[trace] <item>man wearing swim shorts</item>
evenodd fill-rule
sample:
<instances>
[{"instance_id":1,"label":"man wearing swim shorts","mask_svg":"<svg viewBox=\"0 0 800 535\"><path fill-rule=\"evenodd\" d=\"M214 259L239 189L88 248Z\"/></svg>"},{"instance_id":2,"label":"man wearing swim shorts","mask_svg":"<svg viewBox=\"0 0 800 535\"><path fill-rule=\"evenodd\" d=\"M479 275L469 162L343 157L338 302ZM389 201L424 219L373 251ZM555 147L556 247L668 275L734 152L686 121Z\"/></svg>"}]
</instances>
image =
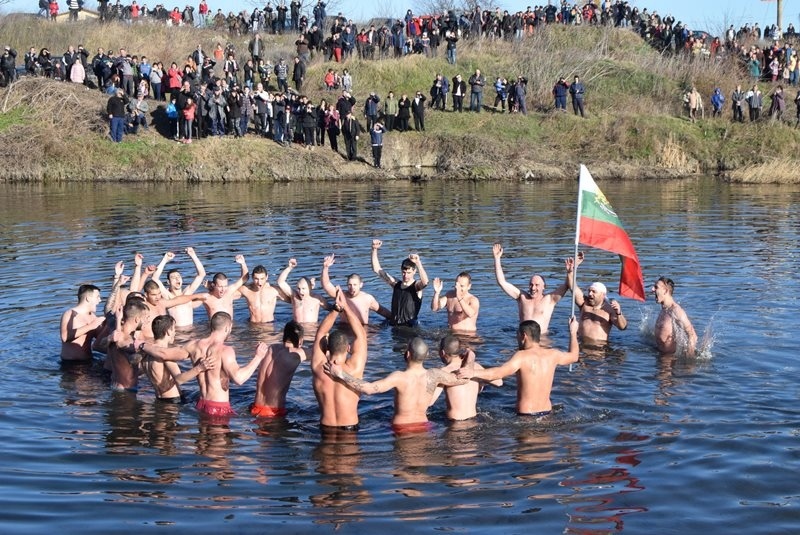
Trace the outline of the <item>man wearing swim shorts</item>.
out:
<instances>
[{"instance_id":1,"label":"man wearing swim shorts","mask_svg":"<svg viewBox=\"0 0 800 535\"><path fill-rule=\"evenodd\" d=\"M429 280L421 261L419 255L413 253L401 262L401 279L397 280L381 268L378 256L378 250L382 245L381 240L373 239L371 260L373 271L392 287L393 291L390 321L392 325L399 326L415 327L418 323L418 317L422 302L422 291L428 284ZM419 270L420 280L414 279Z\"/></svg>"},{"instance_id":2,"label":"man wearing swim shorts","mask_svg":"<svg viewBox=\"0 0 800 535\"><path fill-rule=\"evenodd\" d=\"M323 431L357 431L359 422L358 411L359 394L326 374L324 367L326 363L336 364L353 377L362 378L367 358L366 331L358 316L352 311L341 289L337 288L335 305L319 326L314 343L311 361L312 383L320 411L320 424ZM355 337L351 344L344 330L331 330L339 315L343 315Z\"/></svg>"},{"instance_id":3,"label":"man wearing swim shorts","mask_svg":"<svg viewBox=\"0 0 800 535\"><path fill-rule=\"evenodd\" d=\"M558 365L567 365L578 361L579 349L577 338L578 323L574 316L569 319L570 341L567 353L556 349L541 347L540 342L541 327L534 321L530 320L520 323L517 333L518 351L507 361L500 366L481 370L467 367L459 369L456 374L460 378L476 378L486 381L492 381L516 374L517 378L517 413L523 415L544 416L552 410L552 404L550 398L555 370Z\"/></svg>"},{"instance_id":4,"label":"man wearing swim shorts","mask_svg":"<svg viewBox=\"0 0 800 535\"><path fill-rule=\"evenodd\" d=\"M302 347L304 335L304 331L301 324L293 320L286 323L284 328L282 343L270 345L264 359L261 363L259 369L255 400L249 409L252 415L271 418L280 418L286 416L286 396L295 372L300 363L306 360L306 356Z\"/></svg>"},{"instance_id":5,"label":"man wearing swim shorts","mask_svg":"<svg viewBox=\"0 0 800 535\"><path fill-rule=\"evenodd\" d=\"M419 337L414 337L408 343L404 356L407 366L405 370L393 372L384 378L373 382L368 382L350 375L338 363L330 362L325 366L326 372L356 392L367 394L376 394L395 389L395 411L392 421L392 429L398 434L416 433L428 431L431 426L427 416L427 409L432 403L434 391L437 386L451 386L467 383L467 380L459 380L453 373L438 369L425 369L424 364L429 352L427 344Z\"/></svg>"}]
</instances>

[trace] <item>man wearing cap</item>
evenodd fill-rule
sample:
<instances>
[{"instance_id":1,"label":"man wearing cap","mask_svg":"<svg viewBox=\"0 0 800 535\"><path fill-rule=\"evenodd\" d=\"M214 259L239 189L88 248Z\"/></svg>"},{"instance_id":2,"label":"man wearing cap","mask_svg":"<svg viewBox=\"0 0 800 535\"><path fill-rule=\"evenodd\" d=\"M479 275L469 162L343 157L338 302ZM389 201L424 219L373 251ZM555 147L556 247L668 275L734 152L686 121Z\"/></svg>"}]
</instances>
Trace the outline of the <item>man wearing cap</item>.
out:
<instances>
[{"instance_id":1,"label":"man wearing cap","mask_svg":"<svg viewBox=\"0 0 800 535\"><path fill-rule=\"evenodd\" d=\"M616 326L620 330L625 330L628 323L621 310L621 306L616 299L606 300L607 290L604 284L597 282L593 282L587 291L585 296L580 288L571 288L573 292L575 303L581 310L579 331L583 344L598 346L603 346L607 344L610 331L612 326ZM569 284L572 285L572 277L568 277Z\"/></svg>"}]
</instances>

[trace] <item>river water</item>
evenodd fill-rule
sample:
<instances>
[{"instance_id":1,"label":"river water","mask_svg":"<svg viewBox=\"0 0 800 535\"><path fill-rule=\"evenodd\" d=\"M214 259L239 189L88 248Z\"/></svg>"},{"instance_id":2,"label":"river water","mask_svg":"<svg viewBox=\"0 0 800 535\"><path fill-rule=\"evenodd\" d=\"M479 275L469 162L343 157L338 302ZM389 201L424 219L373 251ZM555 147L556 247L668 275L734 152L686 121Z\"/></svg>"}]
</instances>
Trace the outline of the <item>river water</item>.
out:
<instances>
[{"instance_id":1,"label":"river water","mask_svg":"<svg viewBox=\"0 0 800 535\"><path fill-rule=\"evenodd\" d=\"M381 259L386 270L398 274L401 258L417 251L431 277L440 276L450 286L458 272L469 269L481 307L477 355L485 366L508 359L515 347L516 306L494 283L491 243L502 240L508 281L524 287L533 271L543 273L551 289L563 279L563 258L572 254L577 183L442 183L225 185L0 185L0 298L4 331L0 354L0 456L2 533L82 532L239 533L377 532L393 528L410 532L553 533L796 533L800 524L800 485L795 474L800 448L794 300L797 285L800 188L725 185L708 178L688 181L599 183L636 244L648 288L660 274L676 280L676 298L689 313L705 347L699 359L659 360L647 336L659 306L622 299L630 328L612 334L612 346L604 355L583 355L578 365L557 372L552 397L562 408L548 425L521 421L514 414L515 380L481 393L479 417L469 425L449 425L441 401L430 410L434 431L408 438L394 437L388 425L394 400L390 394L361 398L361 430L354 441L323 441L307 363L301 366L290 390L288 423L262 423L246 414L254 392L254 380L232 390L232 403L239 414L226 427L201 423L193 405L156 407L149 384L135 397L112 394L101 366L62 367L59 362L58 317L74 303L77 284L91 282L108 291L115 261L126 260L129 273L135 251L143 252L146 263L157 263L165 251L194 246L209 272L238 273L233 255L243 253L251 268L264 263L273 281L290 256L300 264L292 276L319 274L324 254L337 254L331 277L343 286L350 271L363 274L367 290L388 306L391 290L370 271L371 238L382 238ZM402 366L402 335L377 324L370 328L366 379L376 379ZM257 340L275 341L291 311L279 304L276 327L250 327L244 302L237 301L232 342L242 363L251 357ZM612 254L590 249L578 277L582 287L597 279L616 289L620 264ZM427 289L422 314L422 335L433 344L446 331L446 317L429 311L432 289ZM551 325L554 345L567 348L567 298L557 306ZM192 266L181 252L174 262L188 281ZM196 398L196 384L186 384L189 395ZM204 326L183 337L206 334Z\"/></svg>"}]
</instances>

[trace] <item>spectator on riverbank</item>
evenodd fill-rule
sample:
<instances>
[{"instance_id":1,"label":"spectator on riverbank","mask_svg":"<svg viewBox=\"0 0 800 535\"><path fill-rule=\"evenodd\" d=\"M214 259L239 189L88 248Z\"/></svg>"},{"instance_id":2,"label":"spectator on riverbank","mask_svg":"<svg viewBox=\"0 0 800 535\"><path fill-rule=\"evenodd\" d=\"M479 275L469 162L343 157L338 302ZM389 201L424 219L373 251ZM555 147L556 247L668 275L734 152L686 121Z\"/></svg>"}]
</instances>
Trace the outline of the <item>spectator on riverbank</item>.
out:
<instances>
[{"instance_id":1,"label":"spectator on riverbank","mask_svg":"<svg viewBox=\"0 0 800 535\"><path fill-rule=\"evenodd\" d=\"M109 118L110 128L110 136L112 141L118 143L122 142L125 128L126 105L128 104L128 100L123 90L118 88L115 93L108 99L106 109Z\"/></svg>"}]
</instances>

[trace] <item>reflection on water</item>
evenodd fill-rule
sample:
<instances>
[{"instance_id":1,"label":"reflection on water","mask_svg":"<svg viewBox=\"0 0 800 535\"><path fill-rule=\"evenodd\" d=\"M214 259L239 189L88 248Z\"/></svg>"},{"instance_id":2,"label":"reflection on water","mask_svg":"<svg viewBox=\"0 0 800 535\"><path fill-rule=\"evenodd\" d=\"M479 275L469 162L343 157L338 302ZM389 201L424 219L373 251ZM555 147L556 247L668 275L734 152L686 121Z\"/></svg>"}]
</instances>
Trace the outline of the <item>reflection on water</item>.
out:
<instances>
[{"instance_id":1,"label":"reflection on water","mask_svg":"<svg viewBox=\"0 0 800 535\"><path fill-rule=\"evenodd\" d=\"M431 410L432 432L400 437L391 433L392 395L365 396L360 403L361 429L357 434L321 435L308 364L301 364L288 395L289 417L274 421L254 419L246 411L254 396L254 381L231 390L231 403L239 415L221 423L200 418L192 402L182 406L159 404L146 384L137 395L110 392L102 365L59 365L57 323L62 311L73 304L77 284L93 281L107 293L117 260L131 264L135 251L144 254L146 263L159 261L165 251L194 246L209 272L234 270L233 255L243 253L251 265L265 264L272 280L293 256L307 275L318 274L325 254L336 253L335 281L352 272L362 274L366 290L388 304L391 292L370 268L370 240L380 238L385 269L398 275L400 259L419 252L429 276L449 280L468 269L481 306L477 336L469 340L483 366L494 366L514 352L517 305L496 286L491 244L503 242L506 277L523 288L532 273L542 273L551 289L563 279L563 258L572 254L575 183L427 183L216 185L3 185L0 200L0 274L6 283L0 297L5 329L0 434L5 467L0 489L7 498L0 512L17 531L39 532L56 517L64 532L103 533L157 524L188 530L245 532L279 525L290 532L306 532L311 522L325 529L374 533L382 530L528 532L533 522L542 533L674 532L679 517L695 532L730 528L792 532L800 507L790 467L795 460L798 413L791 291L797 285L798 188L731 186L708 180L599 184L618 210L636 246L648 286L661 274L677 280L680 300L701 336L701 359L659 358L652 342L652 324L660 308L654 303L623 302L632 327L613 334L608 348L584 351L578 365L557 371L552 400L562 409L546 422L525 422L514 415L516 379L480 393L478 419L447 423L442 399ZM409 333L375 324L368 329L368 381L403 367L402 353ZM237 302L231 342L241 362L251 357L257 341L277 342L291 311L279 305L274 324L250 326L244 302ZM591 249L579 274L579 285L598 279L615 289L620 265L615 256ZM446 316L429 313L431 291L426 289L420 332L433 348L446 331ZM549 345L566 348L568 305L566 298L553 314ZM180 343L208 333L199 310L195 327L177 334ZM192 270L191 263L178 255L175 267ZM183 390L195 401L198 389L190 383Z\"/></svg>"}]
</instances>

